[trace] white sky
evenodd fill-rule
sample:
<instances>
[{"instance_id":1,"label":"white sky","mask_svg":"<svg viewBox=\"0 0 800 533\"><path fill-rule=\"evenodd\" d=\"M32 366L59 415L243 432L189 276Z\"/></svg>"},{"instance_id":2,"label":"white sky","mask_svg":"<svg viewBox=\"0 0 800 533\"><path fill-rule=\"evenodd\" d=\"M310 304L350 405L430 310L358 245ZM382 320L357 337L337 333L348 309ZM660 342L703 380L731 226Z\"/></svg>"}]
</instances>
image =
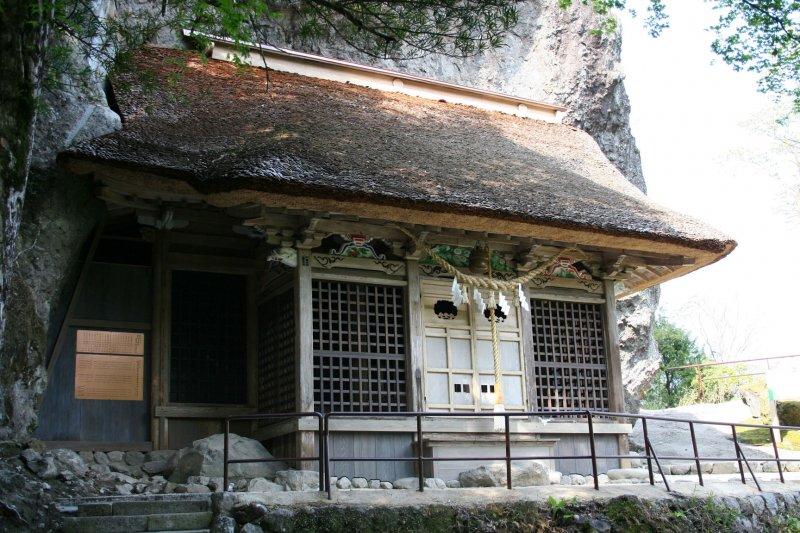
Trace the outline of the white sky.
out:
<instances>
[{"instance_id":1,"label":"white sky","mask_svg":"<svg viewBox=\"0 0 800 533\"><path fill-rule=\"evenodd\" d=\"M667 3L672 27L656 40L647 35L640 20L623 19L623 67L632 106L631 126L641 153L650 196L661 204L702 219L737 239L739 247L721 262L662 285L662 314L692 331L700 344L711 343L722 359L800 353L800 217L790 217L788 180L796 179L797 169L763 130L772 126L770 115L774 113L770 98L756 91L755 76L733 71L710 52L712 34L704 30L715 20L707 2L679 1Z\"/></svg>"}]
</instances>

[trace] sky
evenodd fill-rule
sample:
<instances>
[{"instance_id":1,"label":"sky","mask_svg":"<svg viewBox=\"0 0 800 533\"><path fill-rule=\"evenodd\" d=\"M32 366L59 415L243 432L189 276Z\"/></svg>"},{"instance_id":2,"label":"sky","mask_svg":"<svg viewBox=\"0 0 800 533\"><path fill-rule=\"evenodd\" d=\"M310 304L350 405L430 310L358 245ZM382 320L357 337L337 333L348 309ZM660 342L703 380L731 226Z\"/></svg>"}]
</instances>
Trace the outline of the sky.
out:
<instances>
[{"instance_id":1,"label":"sky","mask_svg":"<svg viewBox=\"0 0 800 533\"><path fill-rule=\"evenodd\" d=\"M667 3L672 26L656 39L647 35L640 19L623 18L623 70L632 107L631 126L641 154L650 197L663 205L694 216L729 234L739 243L735 251L720 262L662 285L661 315L689 330L698 342L720 360L800 353L800 269L800 216L792 216L791 185L799 176L797 163L774 141L774 118L781 112L771 98L756 91L756 77L748 73L736 72L716 58L709 48L713 35L705 30L715 19L707 2L681 1Z\"/></svg>"}]
</instances>

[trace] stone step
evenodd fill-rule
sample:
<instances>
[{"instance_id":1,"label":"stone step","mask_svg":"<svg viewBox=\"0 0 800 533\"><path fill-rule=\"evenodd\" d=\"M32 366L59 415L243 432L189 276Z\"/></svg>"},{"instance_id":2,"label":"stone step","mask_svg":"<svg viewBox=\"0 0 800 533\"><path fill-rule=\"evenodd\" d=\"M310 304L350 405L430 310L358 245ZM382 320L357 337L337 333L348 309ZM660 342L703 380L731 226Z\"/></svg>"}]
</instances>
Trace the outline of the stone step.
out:
<instances>
[{"instance_id":1,"label":"stone step","mask_svg":"<svg viewBox=\"0 0 800 533\"><path fill-rule=\"evenodd\" d=\"M127 516L112 515L102 516L86 516L68 517L64 519L64 532L69 533L103 533L157 531L202 531L210 525L212 517L210 510L200 512L186 512L166 514L143 514Z\"/></svg>"},{"instance_id":2,"label":"stone step","mask_svg":"<svg viewBox=\"0 0 800 533\"><path fill-rule=\"evenodd\" d=\"M146 500L131 500L81 503L77 504L77 516L124 516L198 512L209 511L211 502L207 499L201 500L164 500L160 501Z\"/></svg>"},{"instance_id":3,"label":"stone step","mask_svg":"<svg viewBox=\"0 0 800 533\"><path fill-rule=\"evenodd\" d=\"M148 532L149 533L210 533L210 529L197 529L195 530L171 530L173 531L166 530L162 531Z\"/></svg>"}]
</instances>

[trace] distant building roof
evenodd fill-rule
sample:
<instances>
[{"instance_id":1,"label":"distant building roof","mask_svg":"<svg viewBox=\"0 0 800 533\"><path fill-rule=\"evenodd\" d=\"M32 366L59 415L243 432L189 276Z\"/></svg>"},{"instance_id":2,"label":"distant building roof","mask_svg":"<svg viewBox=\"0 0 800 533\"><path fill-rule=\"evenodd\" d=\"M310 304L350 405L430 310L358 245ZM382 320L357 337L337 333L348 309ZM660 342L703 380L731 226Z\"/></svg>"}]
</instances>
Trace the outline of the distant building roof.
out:
<instances>
[{"instance_id":1,"label":"distant building roof","mask_svg":"<svg viewBox=\"0 0 800 533\"><path fill-rule=\"evenodd\" d=\"M587 133L570 126L323 79L205 59L184 51L148 48L138 56L135 72L123 75L113 82L114 95L124 122L123 130L76 145L61 157L145 171L185 181L204 194L245 189L286 195L345 200L523 222L675 244L707 252L704 264L729 252L736 242L701 222L656 205L622 176Z\"/></svg>"}]
</instances>

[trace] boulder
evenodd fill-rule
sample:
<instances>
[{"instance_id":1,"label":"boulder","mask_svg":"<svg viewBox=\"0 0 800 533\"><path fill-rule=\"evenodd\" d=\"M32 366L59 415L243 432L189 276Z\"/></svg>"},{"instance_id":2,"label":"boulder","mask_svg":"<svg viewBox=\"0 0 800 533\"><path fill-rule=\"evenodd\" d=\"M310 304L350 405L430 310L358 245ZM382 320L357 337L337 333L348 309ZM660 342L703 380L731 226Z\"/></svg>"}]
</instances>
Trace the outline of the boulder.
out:
<instances>
[{"instance_id":1,"label":"boulder","mask_svg":"<svg viewBox=\"0 0 800 533\"><path fill-rule=\"evenodd\" d=\"M175 487L174 492L177 493L185 493L194 494L211 493L210 489L204 485L193 483L187 484L180 484Z\"/></svg>"},{"instance_id":2,"label":"boulder","mask_svg":"<svg viewBox=\"0 0 800 533\"><path fill-rule=\"evenodd\" d=\"M498 487L506 485L506 465L497 463L490 465L486 465L460 473L458 479L462 487ZM544 486L550 484L549 469L535 460L521 465L512 464L511 470L512 486L516 487L533 486Z\"/></svg>"},{"instance_id":3,"label":"boulder","mask_svg":"<svg viewBox=\"0 0 800 533\"><path fill-rule=\"evenodd\" d=\"M393 484L389 482L384 482L383 480L380 484L379 488L382 489L386 490L390 490L394 488Z\"/></svg>"},{"instance_id":4,"label":"boulder","mask_svg":"<svg viewBox=\"0 0 800 533\"><path fill-rule=\"evenodd\" d=\"M443 489L447 488L446 484L443 479L437 478L425 478L424 483L424 487L426 488Z\"/></svg>"},{"instance_id":5,"label":"boulder","mask_svg":"<svg viewBox=\"0 0 800 533\"><path fill-rule=\"evenodd\" d=\"M100 475L105 475L110 473L111 471L109 466L105 464L95 464L97 463L89 465L89 469L95 472Z\"/></svg>"},{"instance_id":6,"label":"boulder","mask_svg":"<svg viewBox=\"0 0 800 533\"><path fill-rule=\"evenodd\" d=\"M84 461L77 452L67 449L55 449L50 452L61 470L68 470L78 476L84 476L88 469Z\"/></svg>"},{"instance_id":7,"label":"boulder","mask_svg":"<svg viewBox=\"0 0 800 533\"><path fill-rule=\"evenodd\" d=\"M335 482L335 486L340 489L345 490L351 489L352 488L352 484L349 478L345 477L339 477Z\"/></svg>"},{"instance_id":8,"label":"boulder","mask_svg":"<svg viewBox=\"0 0 800 533\"><path fill-rule=\"evenodd\" d=\"M550 484L557 485L561 484L563 475L561 472L557 471L553 471L549 473L549 480Z\"/></svg>"},{"instance_id":9,"label":"boulder","mask_svg":"<svg viewBox=\"0 0 800 533\"><path fill-rule=\"evenodd\" d=\"M709 462L700 462L701 473L711 473L713 467L713 463ZM693 462L690 466L690 473L697 475L697 466Z\"/></svg>"},{"instance_id":10,"label":"boulder","mask_svg":"<svg viewBox=\"0 0 800 533\"><path fill-rule=\"evenodd\" d=\"M263 529L259 526L255 524L252 523L248 523L241 527L240 532L241 533L263 533Z\"/></svg>"},{"instance_id":11,"label":"boulder","mask_svg":"<svg viewBox=\"0 0 800 533\"><path fill-rule=\"evenodd\" d=\"M125 456L124 452L120 451L110 451L106 453L109 462L124 462Z\"/></svg>"},{"instance_id":12,"label":"boulder","mask_svg":"<svg viewBox=\"0 0 800 533\"><path fill-rule=\"evenodd\" d=\"M352 479L352 488L357 489L363 489L368 487L369 483L367 479L362 477L356 477Z\"/></svg>"},{"instance_id":13,"label":"boulder","mask_svg":"<svg viewBox=\"0 0 800 533\"><path fill-rule=\"evenodd\" d=\"M54 458L48 454L42 455L30 448L28 448L21 453L21 456L28 468L41 479L50 479L55 478L58 474L58 469Z\"/></svg>"},{"instance_id":14,"label":"boulder","mask_svg":"<svg viewBox=\"0 0 800 533\"><path fill-rule=\"evenodd\" d=\"M459 481L457 480L449 480L447 481L446 482L446 487L449 488L453 489L460 488L461 486Z\"/></svg>"},{"instance_id":15,"label":"boulder","mask_svg":"<svg viewBox=\"0 0 800 533\"><path fill-rule=\"evenodd\" d=\"M307 470L282 470L275 473L275 482L283 487L288 491L314 491L319 490L319 472Z\"/></svg>"},{"instance_id":16,"label":"boulder","mask_svg":"<svg viewBox=\"0 0 800 533\"><path fill-rule=\"evenodd\" d=\"M373 479L369 481L368 488L373 489L379 489L381 484L380 480L374 479Z\"/></svg>"},{"instance_id":17,"label":"boulder","mask_svg":"<svg viewBox=\"0 0 800 533\"><path fill-rule=\"evenodd\" d=\"M417 477L407 477L405 478L398 479L393 482L393 486L395 489L408 490L419 490L419 482Z\"/></svg>"},{"instance_id":18,"label":"boulder","mask_svg":"<svg viewBox=\"0 0 800 533\"><path fill-rule=\"evenodd\" d=\"M712 467L711 474L735 474L739 473L738 463L730 461L724 461L722 462L714 462Z\"/></svg>"},{"instance_id":19,"label":"boulder","mask_svg":"<svg viewBox=\"0 0 800 533\"><path fill-rule=\"evenodd\" d=\"M185 481L190 475L200 475L212 477L223 477L224 434L216 434L209 437L194 441L191 447L185 448L178 451L173 458L175 466L170 476L171 481L180 483ZM234 434L230 434L229 447L229 459L260 459L273 457L259 441ZM288 468L281 462L269 462L267 463L242 463L229 465L229 475L233 478L273 478L276 472Z\"/></svg>"},{"instance_id":20,"label":"boulder","mask_svg":"<svg viewBox=\"0 0 800 533\"><path fill-rule=\"evenodd\" d=\"M99 451L93 452L94 462L101 465L106 465L110 463L108 456L105 452Z\"/></svg>"},{"instance_id":21,"label":"boulder","mask_svg":"<svg viewBox=\"0 0 800 533\"><path fill-rule=\"evenodd\" d=\"M247 489L248 492L275 492L284 491L284 487L277 483L272 482L263 478L254 478L248 482Z\"/></svg>"},{"instance_id":22,"label":"boulder","mask_svg":"<svg viewBox=\"0 0 800 533\"><path fill-rule=\"evenodd\" d=\"M674 464L670 466L670 475L688 475L690 472L691 464L687 463L681 464Z\"/></svg>"},{"instance_id":23,"label":"boulder","mask_svg":"<svg viewBox=\"0 0 800 533\"><path fill-rule=\"evenodd\" d=\"M776 473L778 472L777 463L775 462L763 462L762 467L762 471L766 473ZM734 473L738 473L738 466L736 470Z\"/></svg>"},{"instance_id":24,"label":"boulder","mask_svg":"<svg viewBox=\"0 0 800 533\"><path fill-rule=\"evenodd\" d=\"M151 475L159 474L164 473L167 469L167 461L163 460L154 460L145 462L141 465L141 469L145 472Z\"/></svg>"},{"instance_id":25,"label":"boulder","mask_svg":"<svg viewBox=\"0 0 800 533\"><path fill-rule=\"evenodd\" d=\"M635 468L622 468L620 469L611 469L607 471L608 478L613 481L622 480L641 480L650 478L647 470Z\"/></svg>"},{"instance_id":26,"label":"boulder","mask_svg":"<svg viewBox=\"0 0 800 533\"><path fill-rule=\"evenodd\" d=\"M128 451L125 455L125 461L128 465L135 466L141 466L145 461L145 454L140 451Z\"/></svg>"},{"instance_id":27,"label":"boulder","mask_svg":"<svg viewBox=\"0 0 800 533\"><path fill-rule=\"evenodd\" d=\"M87 465L93 462L94 462L94 456L93 452L87 451L79 451L78 454L84 462Z\"/></svg>"},{"instance_id":28,"label":"boulder","mask_svg":"<svg viewBox=\"0 0 800 533\"><path fill-rule=\"evenodd\" d=\"M148 452L146 456L146 461L153 461L162 460L166 462L169 462L175 454L175 450L153 450Z\"/></svg>"},{"instance_id":29,"label":"boulder","mask_svg":"<svg viewBox=\"0 0 800 533\"><path fill-rule=\"evenodd\" d=\"M211 524L210 533L236 533L236 529L237 525L235 520L230 515L222 514L217 514Z\"/></svg>"},{"instance_id":30,"label":"boulder","mask_svg":"<svg viewBox=\"0 0 800 533\"><path fill-rule=\"evenodd\" d=\"M580 474L569 474L564 476L563 474L561 484L564 485L585 485L587 482L585 476Z\"/></svg>"}]
</instances>

